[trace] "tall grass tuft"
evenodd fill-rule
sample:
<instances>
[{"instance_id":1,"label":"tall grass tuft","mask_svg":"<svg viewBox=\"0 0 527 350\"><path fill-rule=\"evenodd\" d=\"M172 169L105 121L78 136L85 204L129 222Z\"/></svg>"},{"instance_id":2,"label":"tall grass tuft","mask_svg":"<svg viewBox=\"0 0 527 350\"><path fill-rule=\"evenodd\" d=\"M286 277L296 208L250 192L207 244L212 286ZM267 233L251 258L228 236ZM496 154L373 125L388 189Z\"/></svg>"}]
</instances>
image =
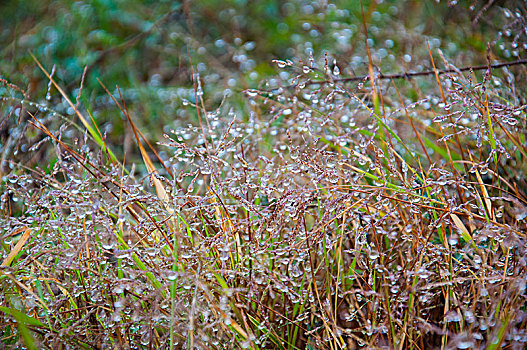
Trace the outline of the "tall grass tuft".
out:
<instances>
[{"instance_id":1,"label":"tall grass tuft","mask_svg":"<svg viewBox=\"0 0 527 350\"><path fill-rule=\"evenodd\" d=\"M56 113L51 106L31 101L24 90L1 79L1 109L6 112L0 130L9 129L9 137L2 138L2 181L0 187L0 342L8 348L89 349L354 349L358 348L409 349L525 348L527 344L526 294L527 264L527 116L524 69L462 71L429 49L431 67L449 69L449 73L404 80L382 80L370 60L368 77L359 82L342 80L338 62L327 56L274 61L277 70L289 73L241 93L242 104L227 96L217 105L202 91L206 83L193 71L194 99L183 104L196 123L165 132L163 141L152 145L136 123L141 116L130 113L119 88L105 90L129 129L143 163L118 159L91 114L72 102L44 66L40 66L82 123Z\"/></svg>"}]
</instances>

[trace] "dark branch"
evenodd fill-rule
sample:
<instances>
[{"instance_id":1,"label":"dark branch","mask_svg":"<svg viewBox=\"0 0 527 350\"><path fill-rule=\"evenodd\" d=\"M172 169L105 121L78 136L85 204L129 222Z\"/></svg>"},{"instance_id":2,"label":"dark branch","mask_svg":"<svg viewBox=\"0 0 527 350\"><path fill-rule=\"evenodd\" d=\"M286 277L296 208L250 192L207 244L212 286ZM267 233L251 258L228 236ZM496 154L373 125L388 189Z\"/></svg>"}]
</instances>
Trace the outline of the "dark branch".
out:
<instances>
[{"instance_id":1,"label":"dark branch","mask_svg":"<svg viewBox=\"0 0 527 350\"><path fill-rule=\"evenodd\" d=\"M396 74L385 75L381 73L376 76L377 79L387 80L390 79L407 79L412 77L432 75L436 73L433 69L428 71L418 72L408 72L404 73ZM334 82L335 83L343 83L355 81L364 81L370 78L368 74L363 76L359 76L347 78L329 80L313 81L309 81L304 84L306 85L325 84ZM489 65L481 65L479 66L472 66L460 68L454 68L442 70L437 70L438 75L472 70L472 71L488 69ZM508 62L504 62L490 65L490 69L491 68L501 68L511 66L519 65L523 65L527 64L527 59L523 59L515 61Z\"/></svg>"}]
</instances>

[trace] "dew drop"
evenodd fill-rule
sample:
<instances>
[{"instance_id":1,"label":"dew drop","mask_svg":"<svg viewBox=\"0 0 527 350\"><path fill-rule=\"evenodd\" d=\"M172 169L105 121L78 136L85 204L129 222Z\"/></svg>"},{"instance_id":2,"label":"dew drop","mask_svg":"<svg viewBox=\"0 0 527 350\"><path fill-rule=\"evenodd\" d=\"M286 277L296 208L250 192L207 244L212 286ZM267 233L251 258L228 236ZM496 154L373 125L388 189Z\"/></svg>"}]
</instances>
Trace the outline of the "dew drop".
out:
<instances>
[{"instance_id":1,"label":"dew drop","mask_svg":"<svg viewBox=\"0 0 527 350\"><path fill-rule=\"evenodd\" d=\"M254 97L258 96L258 91L253 89L247 89L249 90L245 90L245 94L250 97Z\"/></svg>"},{"instance_id":2,"label":"dew drop","mask_svg":"<svg viewBox=\"0 0 527 350\"><path fill-rule=\"evenodd\" d=\"M288 65L286 61L278 60L272 60L273 63L276 63L279 68L284 68Z\"/></svg>"}]
</instances>

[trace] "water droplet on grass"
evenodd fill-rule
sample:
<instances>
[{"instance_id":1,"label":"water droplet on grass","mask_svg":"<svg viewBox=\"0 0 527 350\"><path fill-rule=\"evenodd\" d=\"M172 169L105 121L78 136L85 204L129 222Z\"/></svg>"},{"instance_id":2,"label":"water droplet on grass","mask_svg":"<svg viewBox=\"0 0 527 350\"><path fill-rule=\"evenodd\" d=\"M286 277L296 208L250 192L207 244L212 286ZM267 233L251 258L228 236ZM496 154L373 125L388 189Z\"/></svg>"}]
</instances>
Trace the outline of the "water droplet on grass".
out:
<instances>
[{"instance_id":1,"label":"water droplet on grass","mask_svg":"<svg viewBox=\"0 0 527 350\"><path fill-rule=\"evenodd\" d=\"M340 71L339 67L335 64L333 71L333 75L338 76L340 75Z\"/></svg>"},{"instance_id":2,"label":"water droplet on grass","mask_svg":"<svg viewBox=\"0 0 527 350\"><path fill-rule=\"evenodd\" d=\"M276 63L279 68L284 68L288 65L286 61L278 60L272 60L273 63Z\"/></svg>"},{"instance_id":3,"label":"water droplet on grass","mask_svg":"<svg viewBox=\"0 0 527 350\"><path fill-rule=\"evenodd\" d=\"M253 89L249 89L244 91L246 95L250 97L254 97L258 96L258 91Z\"/></svg>"}]
</instances>

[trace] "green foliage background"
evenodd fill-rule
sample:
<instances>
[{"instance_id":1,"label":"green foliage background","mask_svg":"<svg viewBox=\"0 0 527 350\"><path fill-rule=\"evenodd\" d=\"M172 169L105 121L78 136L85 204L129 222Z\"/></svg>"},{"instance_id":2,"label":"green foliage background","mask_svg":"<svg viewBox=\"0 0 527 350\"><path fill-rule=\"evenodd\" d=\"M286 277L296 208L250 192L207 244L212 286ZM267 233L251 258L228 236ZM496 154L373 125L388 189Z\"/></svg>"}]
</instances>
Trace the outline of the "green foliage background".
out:
<instances>
[{"instance_id":1,"label":"green foliage background","mask_svg":"<svg viewBox=\"0 0 527 350\"><path fill-rule=\"evenodd\" d=\"M77 97L83 70L88 68L81 100L85 108L89 107L98 123L103 124L115 144L122 145L123 127L115 107L97 81L98 78L112 90L117 84L123 91L128 105L140 127L144 127L154 139L165 130L197 121L182 108L182 99L193 100L190 65L200 74L208 101L213 104L222 100L225 89L238 90L256 86L265 79L277 76L276 66L270 64L272 59L308 59L309 52L320 58L326 53L341 67L342 77L368 73L360 1L239 1L102 1L4 1L0 6L2 21L0 36L0 77L28 91L30 99L55 105L62 97L52 88L49 102L45 100L48 82L29 54L30 49L49 71L55 66L55 78L73 98ZM430 43L432 49L439 48L457 65L472 65L485 63L487 41L491 46L493 58L503 60L519 55L523 38L506 37L506 27L513 24L516 1L495 2L489 9L484 1L472 1L453 6L446 2L414 1L364 1L364 12L375 65L384 73L420 70L431 67L425 41ZM504 16L503 7L511 7L511 17ZM58 112L68 115L66 104Z\"/></svg>"}]
</instances>

